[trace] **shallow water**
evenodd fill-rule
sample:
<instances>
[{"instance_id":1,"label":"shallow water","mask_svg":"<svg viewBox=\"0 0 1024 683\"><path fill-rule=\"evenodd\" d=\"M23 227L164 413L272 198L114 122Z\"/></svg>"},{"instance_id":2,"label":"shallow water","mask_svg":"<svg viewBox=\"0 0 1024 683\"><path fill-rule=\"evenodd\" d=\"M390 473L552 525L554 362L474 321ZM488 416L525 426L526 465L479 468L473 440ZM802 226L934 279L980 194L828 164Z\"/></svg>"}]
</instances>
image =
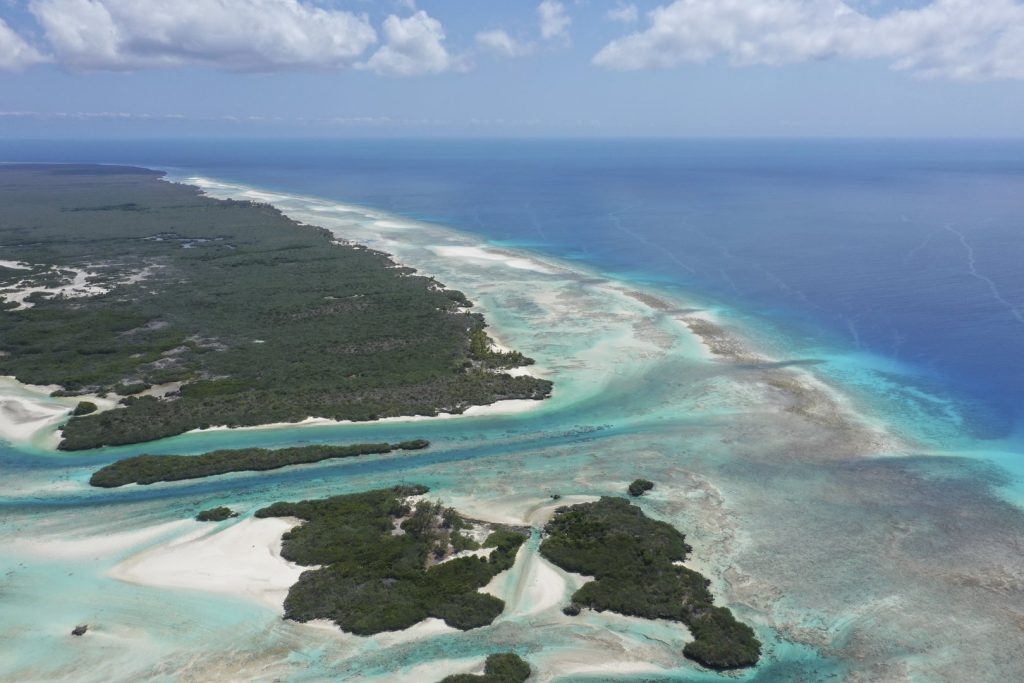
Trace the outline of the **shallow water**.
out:
<instances>
[{"instance_id":1,"label":"shallow water","mask_svg":"<svg viewBox=\"0 0 1024 683\"><path fill-rule=\"evenodd\" d=\"M222 503L246 513L275 500L323 496L406 482L427 484L435 495L474 517L530 521L553 495L619 495L637 475L658 483L639 503L647 513L684 529L695 550L691 565L710 576L720 601L757 628L767 655L758 669L733 676L750 681L1024 680L1024 577L1019 555L1024 540L1019 453L1013 441L973 441L963 402L943 394L917 368L864 351L840 352L829 345L816 354L740 311L678 290L610 276L578 262L493 246L474 235L376 210L193 178L211 194L271 201L298 220L328 227L340 236L378 248L468 294L483 310L501 342L537 359L536 370L556 381L555 395L529 413L426 421L194 433L153 444L72 455L0 446L4 475L0 537L7 550L0 559L0 676L7 680L401 680L401 676L430 680L480 662L490 652L513 649L530 661L541 680L721 680L681 658L686 632L680 625L595 614L566 618L520 575L536 570L535 540L506 578L510 609L490 627L391 644L282 621L275 609L221 594L137 586L108 578L110 568L137 551L195 528L192 522L146 531ZM224 447L428 438L434 445L426 451L323 463L266 473L230 475L197 482L96 491L85 483L98 464L139 452L197 452ZM82 639L68 637L71 626L88 622L94 629ZM117 536L138 529L145 537Z\"/></svg>"}]
</instances>

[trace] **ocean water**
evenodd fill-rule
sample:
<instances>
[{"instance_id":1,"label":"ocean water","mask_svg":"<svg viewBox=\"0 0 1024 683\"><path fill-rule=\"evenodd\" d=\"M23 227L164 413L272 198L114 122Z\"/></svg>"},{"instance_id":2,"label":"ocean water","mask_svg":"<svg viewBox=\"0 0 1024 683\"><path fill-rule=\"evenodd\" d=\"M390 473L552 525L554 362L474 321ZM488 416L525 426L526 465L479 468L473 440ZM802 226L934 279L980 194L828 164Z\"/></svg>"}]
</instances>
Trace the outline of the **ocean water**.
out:
<instances>
[{"instance_id":1,"label":"ocean water","mask_svg":"<svg viewBox=\"0 0 1024 683\"><path fill-rule=\"evenodd\" d=\"M444 420L189 434L152 445L73 455L0 445L0 536L10 550L0 561L1 678L13 680L277 680L432 680L499 649L514 649L532 662L540 680L720 680L680 657L684 628L595 614L571 620L531 584L532 573L552 570L529 547L507 580L509 608L492 627L389 644L283 622L273 608L217 593L136 585L107 576L122 559L192 528L174 524L215 503L250 511L275 500L326 495L405 481L429 484L439 497L478 517L529 519L556 494L616 495L637 475L659 483L641 503L647 513L681 527L695 549L693 564L710 576L721 601L755 626L766 645L764 663L738 677L757 681L1022 680L1024 638L1024 410L1024 143L1012 142L387 141L336 142L53 143L0 141L0 160L128 162L165 169L216 196L268 200L297 219L374 246L472 296L502 341L538 359L538 369L557 383L554 397L529 413ZM435 447L415 455L384 456L195 482L95 491L85 485L91 470L124 454L401 437L430 439ZM713 356L695 335L710 321L729 347ZM96 623L95 637L70 640L65 633L77 622ZM89 540L141 532L103 550Z\"/></svg>"}]
</instances>

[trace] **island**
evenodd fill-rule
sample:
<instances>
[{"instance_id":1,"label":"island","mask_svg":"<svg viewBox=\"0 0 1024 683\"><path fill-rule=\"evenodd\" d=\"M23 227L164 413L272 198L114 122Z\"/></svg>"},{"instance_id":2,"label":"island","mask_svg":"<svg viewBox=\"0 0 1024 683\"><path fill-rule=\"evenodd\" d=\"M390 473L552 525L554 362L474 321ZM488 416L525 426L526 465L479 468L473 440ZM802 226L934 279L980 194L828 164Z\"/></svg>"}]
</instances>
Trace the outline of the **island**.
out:
<instances>
[{"instance_id":1,"label":"island","mask_svg":"<svg viewBox=\"0 0 1024 683\"><path fill-rule=\"evenodd\" d=\"M224 521L231 518L237 517L238 513L225 506L217 507L201 511L195 517L196 521L205 522L217 522Z\"/></svg>"},{"instance_id":2,"label":"island","mask_svg":"<svg viewBox=\"0 0 1024 683\"><path fill-rule=\"evenodd\" d=\"M516 654L511 652L493 654L486 657L484 675L470 674L458 674L445 677L440 683L523 683L529 678L531 671L529 664Z\"/></svg>"},{"instance_id":3,"label":"island","mask_svg":"<svg viewBox=\"0 0 1024 683\"><path fill-rule=\"evenodd\" d=\"M648 491L652 490L654 487L654 483L646 479L638 478L632 482L628 487L628 492L631 497L639 497Z\"/></svg>"},{"instance_id":4,"label":"island","mask_svg":"<svg viewBox=\"0 0 1024 683\"><path fill-rule=\"evenodd\" d=\"M497 350L486 332L486 322L465 295L392 260L387 254L339 239L326 229L298 223L267 204L212 199L194 187L164 181L162 172L125 166L0 164L0 373L34 385L59 385L61 396L83 396L83 404L64 426L59 449L72 450L145 442L200 428L300 422L310 417L359 421L388 417L463 412L469 407L509 399L543 399L551 393L550 381L504 370L532 363L519 352ZM90 395L111 395L120 402L115 410L91 410Z\"/></svg>"},{"instance_id":5,"label":"island","mask_svg":"<svg viewBox=\"0 0 1024 683\"><path fill-rule=\"evenodd\" d=\"M736 620L729 608L714 605L707 578L681 565L692 548L686 544L684 535L669 524L646 517L640 508L621 498L603 497L598 501L559 508L544 530L545 537L540 546L540 554L563 570L595 577L573 594L567 614L577 614L584 608L652 619L668 619L685 623L695 639L685 645L683 654L704 666L718 670L734 669L756 665L760 655L761 644L750 627Z\"/></svg>"},{"instance_id":6,"label":"island","mask_svg":"<svg viewBox=\"0 0 1024 683\"><path fill-rule=\"evenodd\" d=\"M370 454L383 454L398 450L420 450L430 445L427 440L414 440L396 444L380 443L343 446L315 445L274 449L252 448L218 450L199 455L139 455L116 461L97 470L90 478L90 485L105 488L113 488L133 483L144 485L156 483L200 478L235 472L272 470L292 465L314 463L330 459L357 457Z\"/></svg>"},{"instance_id":7,"label":"island","mask_svg":"<svg viewBox=\"0 0 1024 683\"><path fill-rule=\"evenodd\" d=\"M281 557L298 564L317 568L303 572L288 592L284 605L285 618L301 622L328 618L344 631L364 636L405 629L429 618L441 619L451 627L466 630L488 625L505 609L503 600L478 591L496 575L510 568L527 534L517 529L467 520L454 510L424 499L428 487L411 485L294 503L279 502L255 512L255 517L293 517L305 521L282 536Z\"/></svg>"}]
</instances>

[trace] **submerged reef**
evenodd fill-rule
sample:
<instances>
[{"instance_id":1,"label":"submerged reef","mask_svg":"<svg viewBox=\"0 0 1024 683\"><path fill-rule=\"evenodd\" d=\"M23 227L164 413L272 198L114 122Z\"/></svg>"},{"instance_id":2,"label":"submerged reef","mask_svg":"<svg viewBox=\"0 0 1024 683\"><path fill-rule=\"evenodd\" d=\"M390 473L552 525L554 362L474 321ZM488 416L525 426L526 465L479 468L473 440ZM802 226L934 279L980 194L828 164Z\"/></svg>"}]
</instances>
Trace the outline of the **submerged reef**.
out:
<instances>
[{"instance_id":1,"label":"submerged reef","mask_svg":"<svg viewBox=\"0 0 1024 683\"><path fill-rule=\"evenodd\" d=\"M409 500L429 492L425 486L404 486L294 503L279 502L255 512L256 517L296 517L306 521L284 534L281 556L300 565L320 567L304 572L290 589L284 604L285 618L301 622L329 618L344 631L365 636L387 631L403 630L431 617L444 620L451 627L466 630L490 624L503 610L505 603L501 599L479 592L497 574L511 567L526 535L508 529L494 528L482 545L493 550L484 554L455 556L464 533L474 525L452 509L426 500Z\"/></svg>"},{"instance_id":2,"label":"submerged reef","mask_svg":"<svg viewBox=\"0 0 1024 683\"><path fill-rule=\"evenodd\" d=\"M387 254L338 240L327 230L293 221L269 205L209 198L194 187L161 181L160 172L128 167L73 165L0 165L0 250L19 267L0 269L0 375L10 375L27 384L60 385L63 396L114 393L121 397L117 410L77 411L64 426L60 449L73 450L146 442L213 425L242 426L301 421L309 417L361 421L384 417L452 413L506 399L544 399L551 393L551 381L502 371L531 362L520 353L494 351L484 320L464 295L393 261Z\"/></svg>"},{"instance_id":3,"label":"submerged reef","mask_svg":"<svg viewBox=\"0 0 1024 683\"><path fill-rule=\"evenodd\" d=\"M761 644L750 627L737 621L728 608L714 606L708 580L700 574L681 565L691 550L683 534L667 523L647 518L641 510L624 499L604 497L598 501L559 508L545 528L546 536L540 547L540 554L564 570L592 576L596 579L583 585L572 597L572 604L565 612L571 615L583 607L652 619L671 619L686 624L695 638L682 650L686 656L709 668L724 670L755 665L759 659Z\"/></svg>"},{"instance_id":4,"label":"submerged reef","mask_svg":"<svg viewBox=\"0 0 1024 683\"><path fill-rule=\"evenodd\" d=\"M196 456L176 455L141 455L119 460L96 471L90 478L90 484L97 487L112 488L134 483L146 485L158 482L186 480L234 472L272 470L292 465L314 463L330 459L355 457L363 455L388 453L394 450L415 450L426 448L430 443L425 440L414 440L395 444L382 443L341 446L318 445L275 449L250 448L219 450Z\"/></svg>"},{"instance_id":5,"label":"submerged reef","mask_svg":"<svg viewBox=\"0 0 1024 683\"><path fill-rule=\"evenodd\" d=\"M491 654L486 658L484 675L466 674L458 674L445 677L440 683L523 683L529 678L531 671L529 664L516 654L511 652Z\"/></svg>"}]
</instances>

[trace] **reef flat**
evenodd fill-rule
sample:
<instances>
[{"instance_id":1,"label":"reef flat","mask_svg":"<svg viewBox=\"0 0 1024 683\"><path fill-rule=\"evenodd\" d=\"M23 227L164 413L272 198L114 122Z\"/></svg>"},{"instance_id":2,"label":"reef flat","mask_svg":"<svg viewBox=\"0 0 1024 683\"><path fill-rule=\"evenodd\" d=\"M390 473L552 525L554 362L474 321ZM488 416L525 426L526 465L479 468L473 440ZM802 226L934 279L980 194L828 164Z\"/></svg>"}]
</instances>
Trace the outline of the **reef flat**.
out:
<instances>
[{"instance_id":1,"label":"reef flat","mask_svg":"<svg viewBox=\"0 0 1024 683\"><path fill-rule=\"evenodd\" d=\"M519 353L495 350L484 330L486 323L464 295L393 261L387 254L336 239L329 231L295 222L270 205L208 198L194 187L164 182L159 172L119 166L9 165L0 167L0 373L28 384L61 386L61 395L118 394L118 409L73 415L64 428L61 449L72 450L144 442L210 426L246 426L320 418L361 421L391 416L452 414L505 399L542 399L551 393L549 381L501 370L531 363Z\"/></svg>"}]
</instances>

